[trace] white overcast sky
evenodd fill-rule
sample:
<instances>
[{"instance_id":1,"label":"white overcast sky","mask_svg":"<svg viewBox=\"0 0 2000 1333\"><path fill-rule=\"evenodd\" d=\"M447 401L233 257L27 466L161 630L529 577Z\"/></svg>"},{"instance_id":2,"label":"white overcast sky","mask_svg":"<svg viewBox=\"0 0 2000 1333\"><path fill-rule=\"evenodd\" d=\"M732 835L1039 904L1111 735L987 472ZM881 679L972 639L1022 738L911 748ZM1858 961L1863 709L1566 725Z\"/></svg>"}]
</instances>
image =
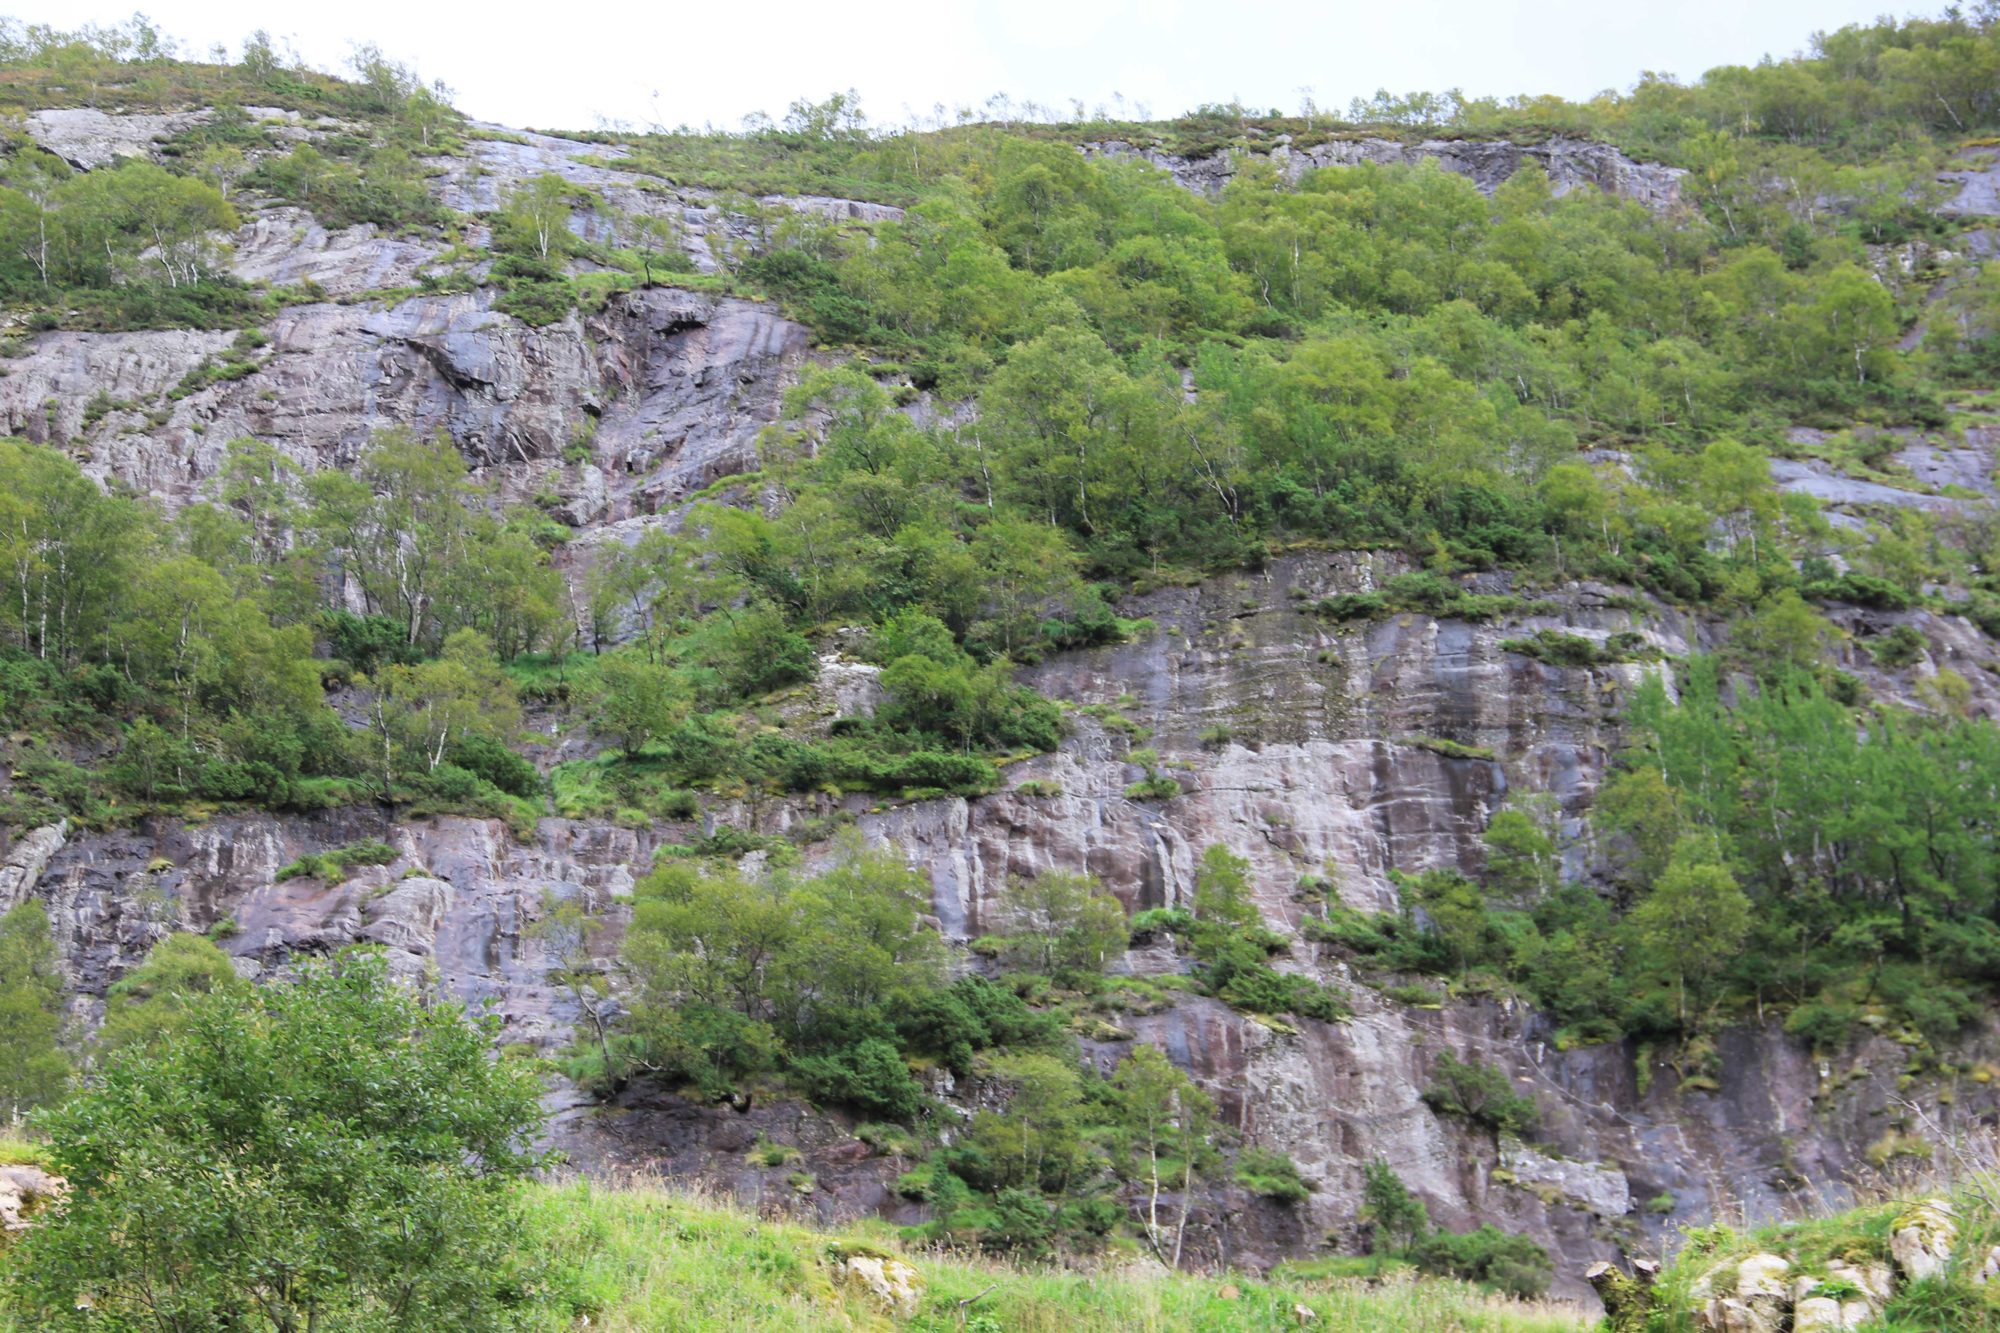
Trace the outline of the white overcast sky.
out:
<instances>
[{"instance_id":1,"label":"white overcast sky","mask_svg":"<svg viewBox=\"0 0 2000 1333\"><path fill-rule=\"evenodd\" d=\"M1887 8L1881 0L1547 0L1535 4L1485 0L1238 0L825 0L694 0L433 4L423 0L360 0L284 5L237 0L143 0L154 23L199 52L265 27L320 67L339 68L355 43L369 41L454 90L459 108L477 118L539 128L591 128L601 120L734 125L750 110L778 113L793 99L854 87L873 121L900 120L910 111L983 102L993 92L1053 105L1109 103L1115 93L1159 116L1239 96L1246 105L1295 110L1307 86L1322 106L1343 108L1352 95L1461 87L1470 95L1549 92L1574 97L1631 84L1644 69L1695 78L1708 68L1801 51L1813 32L1871 18ZM58 0L0 5L19 20L63 26L120 20L128 5Z\"/></svg>"}]
</instances>

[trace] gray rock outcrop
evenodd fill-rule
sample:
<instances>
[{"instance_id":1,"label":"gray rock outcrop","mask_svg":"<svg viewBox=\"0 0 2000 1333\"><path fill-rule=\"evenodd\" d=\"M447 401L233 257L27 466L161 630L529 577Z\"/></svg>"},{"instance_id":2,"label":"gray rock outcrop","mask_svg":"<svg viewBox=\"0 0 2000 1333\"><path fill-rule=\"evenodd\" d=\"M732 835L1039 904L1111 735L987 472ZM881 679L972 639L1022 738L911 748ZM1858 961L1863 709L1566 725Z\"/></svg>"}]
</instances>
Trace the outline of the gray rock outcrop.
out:
<instances>
[{"instance_id":1,"label":"gray rock outcrop","mask_svg":"<svg viewBox=\"0 0 2000 1333\"><path fill-rule=\"evenodd\" d=\"M1268 149L1268 157L1284 180L1294 183L1307 171L1325 166L1412 165L1432 160L1445 170L1469 177L1481 192L1489 194L1525 164L1534 163L1547 174L1553 193L1560 195L1588 186L1663 213L1679 205L1682 169L1634 161L1608 144L1559 137L1535 144L1459 139L1428 139L1414 143L1379 137L1336 138L1307 146L1295 146L1282 138ZM1199 194L1218 194L1236 172L1243 149L1227 149L1210 156L1190 158L1117 140L1082 144L1085 156L1142 160L1170 173L1179 185Z\"/></svg>"}]
</instances>

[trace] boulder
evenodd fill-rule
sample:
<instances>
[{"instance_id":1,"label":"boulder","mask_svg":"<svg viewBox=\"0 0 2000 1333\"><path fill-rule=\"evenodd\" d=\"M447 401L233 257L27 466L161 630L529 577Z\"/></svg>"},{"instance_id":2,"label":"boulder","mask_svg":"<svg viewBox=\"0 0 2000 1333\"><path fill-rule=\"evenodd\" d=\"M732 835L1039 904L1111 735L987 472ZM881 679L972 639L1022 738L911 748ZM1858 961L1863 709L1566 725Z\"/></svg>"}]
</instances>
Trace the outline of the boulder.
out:
<instances>
[{"instance_id":1,"label":"boulder","mask_svg":"<svg viewBox=\"0 0 2000 1333\"><path fill-rule=\"evenodd\" d=\"M1836 1279L1850 1284L1877 1307L1885 1305L1893 1293L1893 1272L1887 1264L1876 1262L1859 1265L1836 1259L1828 1262L1824 1268L1827 1279Z\"/></svg>"},{"instance_id":2,"label":"boulder","mask_svg":"<svg viewBox=\"0 0 2000 1333\"><path fill-rule=\"evenodd\" d=\"M1787 1277L1792 1265L1779 1255L1759 1252L1734 1263L1721 1265L1703 1274L1692 1291L1699 1299L1722 1287L1724 1294L1709 1297L1696 1315L1696 1326L1714 1333L1780 1333L1791 1300Z\"/></svg>"},{"instance_id":3,"label":"boulder","mask_svg":"<svg viewBox=\"0 0 2000 1333\"><path fill-rule=\"evenodd\" d=\"M0 1165L0 1244L4 1244L4 1234L21 1231L32 1224L34 1216L62 1193L65 1184L62 1179L31 1165Z\"/></svg>"},{"instance_id":4,"label":"boulder","mask_svg":"<svg viewBox=\"0 0 2000 1333\"><path fill-rule=\"evenodd\" d=\"M1782 1310L1766 1305L1757 1305L1732 1297L1712 1299L1697 1316L1696 1326L1711 1333L1779 1333L1783 1326Z\"/></svg>"},{"instance_id":5,"label":"boulder","mask_svg":"<svg viewBox=\"0 0 2000 1333\"><path fill-rule=\"evenodd\" d=\"M1958 1235L1955 1211L1946 1199L1932 1198L1920 1202L1897 1218L1891 1238L1891 1255L1907 1281L1918 1281L1942 1275L1947 1269Z\"/></svg>"},{"instance_id":6,"label":"boulder","mask_svg":"<svg viewBox=\"0 0 2000 1333\"><path fill-rule=\"evenodd\" d=\"M848 1257L841 1266L848 1280L866 1292L892 1314L906 1318L916 1314L924 1289L922 1278L914 1267L900 1259L861 1254Z\"/></svg>"},{"instance_id":7,"label":"boulder","mask_svg":"<svg viewBox=\"0 0 2000 1333\"><path fill-rule=\"evenodd\" d=\"M1792 1324L1793 1333L1844 1333L1862 1328L1874 1315L1873 1308L1864 1300L1841 1301L1830 1297L1810 1297L1794 1305Z\"/></svg>"}]
</instances>

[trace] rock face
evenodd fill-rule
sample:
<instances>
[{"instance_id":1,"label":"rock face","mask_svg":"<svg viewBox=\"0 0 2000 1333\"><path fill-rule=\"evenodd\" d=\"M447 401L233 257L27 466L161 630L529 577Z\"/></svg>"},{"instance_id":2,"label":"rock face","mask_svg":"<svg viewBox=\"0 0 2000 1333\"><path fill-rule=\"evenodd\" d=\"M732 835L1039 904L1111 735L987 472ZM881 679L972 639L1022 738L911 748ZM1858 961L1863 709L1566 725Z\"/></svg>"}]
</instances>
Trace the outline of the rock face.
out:
<instances>
[{"instance_id":1,"label":"rock face","mask_svg":"<svg viewBox=\"0 0 2000 1333\"><path fill-rule=\"evenodd\" d=\"M248 975L270 975L358 940L383 945L397 972L499 1013L505 1041L560 1047L580 1016L531 930L550 894L583 900L606 921L591 950L615 956L632 887L660 845L720 826L800 837L808 861L830 855L807 821L839 812L929 873L939 929L961 941L986 931L1009 879L1053 868L1093 872L1132 909L1186 903L1202 848L1222 842L1251 860L1257 905L1274 927L1295 931L1326 885L1356 908L1394 908L1393 870L1481 866L1481 831L1500 802L1545 792L1558 808L1572 874L1593 864L1584 821L1642 666L1559 668L1507 650L1502 641L1548 627L1597 641L1630 630L1671 657L1715 647L1716 630L1686 612L1586 583L1553 590L1537 608L1492 626L1413 615L1335 626L1307 609L1323 595L1370 590L1407 567L1386 554L1320 553L1153 594L1121 609L1158 627L1134 642L1053 657L1024 674L1031 685L1077 707L1061 750L1009 768L1011 789L983 797L895 803L823 794L707 808L702 825L634 829L549 818L523 837L490 820L387 820L372 808L305 816L221 814L198 826L153 819L109 831L33 830L0 849L0 910L32 892L48 906L81 1023L95 1021L106 989L168 931L210 931ZM642 289L540 329L497 311L486 293L412 294L445 253L443 241L323 228L299 210L246 203L232 261L243 276L326 293L282 308L253 349L228 332L22 335L0 378L0 427L70 449L93 475L181 507L201 495L233 437L257 436L310 470L350 467L375 430L444 431L506 500L538 498L578 532L569 559L675 519L687 495L756 463L756 439L811 356L806 330L764 305L682 290ZM1547 1021L1522 1007L1474 1000L1420 1010L1355 984L1335 953L1299 940L1281 963L1351 992L1353 1020L1282 1030L1198 997L1127 1023L1199 1079L1246 1140L1285 1149L1317 1188L1304 1204L1280 1206L1224 1184L1195 1202L1188 1248L1202 1262L1255 1265L1352 1237L1365 1163L1386 1158L1447 1227L1493 1222L1550 1246L1565 1293L1586 1262L1666 1245L1673 1229L1732 1208L1771 1218L1803 1198L1840 1199L1893 1098L1928 1099L1946 1132L2000 1109L1990 1086L1963 1086L1946 1106L1927 1077L1898 1089L1902 1049L1879 1037L1833 1068L1771 1025L1725 1033L1718 1086L1694 1089L1629 1043L1561 1050ZM555 1137L584 1169L646 1168L826 1219L871 1212L916 1222L922 1210L891 1188L908 1163L867 1149L841 1120L784 1100L711 1108L635 1085L597 1111L558 1091ZM615 147L497 131L439 166L436 188L447 205L478 214L545 170L593 188L614 208L679 216L697 263L753 238L755 223L620 168ZM1527 145L1348 140L1281 150L1287 174L1334 162L1434 159L1489 189L1527 160L1542 163L1559 190L1592 185L1662 208L1672 206L1676 175L1573 140ZM1841 662L1879 699L1911 699L1923 677L1949 666L1969 680L1971 709L2000 715L1989 640L1955 617L1853 610L1839 615L1856 639L1907 623L1930 645L1919 663L1887 671L1855 644ZM1540 1105L1544 1129L1532 1150L1437 1117L1421 1098L1440 1051L1493 1062ZM94 165L150 146L176 125L93 114L37 120L32 132ZM375 837L398 856L337 883L275 877L298 856ZM874 670L825 644L819 696L835 712L866 712L879 694ZM797 1147L818 1185L806 1198L745 1155L758 1136ZM1182 790L1167 800L1129 799L1134 744L1153 747ZM1943 485L1990 486L1965 445L1919 440ZM834 198L765 200L845 225L894 217L887 207ZM1219 188L1232 163L1158 160L1191 188ZM193 373L228 356L255 362L250 374L175 393ZM2000 1058L2000 1038L1986 1029L1950 1058L1958 1068ZM1133 973L1182 967L1164 948L1117 961ZM1129 1045L1092 1039L1085 1054L1108 1068ZM580 212L570 225L587 234L616 220ZM979 1089L938 1084L939 1094L970 1103ZM1485 575L1474 591L1508 592L1505 577Z\"/></svg>"},{"instance_id":2,"label":"rock face","mask_svg":"<svg viewBox=\"0 0 2000 1333\"><path fill-rule=\"evenodd\" d=\"M55 824L32 829L14 840L5 850L4 859L0 859L0 914L24 902L35 888L50 858L65 845L69 829L68 820L62 820Z\"/></svg>"},{"instance_id":3,"label":"rock face","mask_svg":"<svg viewBox=\"0 0 2000 1333\"><path fill-rule=\"evenodd\" d=\"M1431 138L1414 144L1380 137L1339 138L1307 146L1294 146L1289 136L1279 136L1267 153L1283 179L1295 183L1306 171L1326 166L1411 165L1431 160L1447 171L1469 177L1482 192L1490 194L1524 164L1536 164L1547 174L1554 194L1561 195L1588 185L1662 213L1678 205L1682 169L1636 162L1607 144L1559 137L1537 144ZM1226 150L1210 157L1188 158L1115 140L1082 145L1085 156L1141 159L1169 172L1178 184L1197 193L1216 195L1238 171L1238 150Z\"/></svg>"},{"instance_id":4,"label":"rock face","mask_svg":"<svg viewBox=\"0 0 2000 1333\"><path fill-rule=\"evenodd\" d=\"M94 108L61 108L35 111L27 115L27 132L41 147L66 161L75 170L90 170L109 165L122 158L149 158L161 142L210 118L211 112L204 110L166 114L110 113Z\"/></svg>"},{"instance_id":5,"label":"rock face","mask_svg":"<svg viewBox=\"0 0 2000 1333\"><path fill-rule=\"evenodd\" d=\"M708 821L771 834L845 806L865 834L930 872L934 913L947 935L965 940L986 930L1007 877L1052 868L1093 870L1132 907L1185 902L1201 847L1222 841L1251 859L1259 907L1275 926L1295 928L1310 904L1294 899L1302 877L1331 874L1344 901L1370 908L1394 903L1390 867L1478 866L1480 829L1495 802L1523 788L1551 792L1574 829L1598 781L1637 667L1555 668L1506 651L1500 641L1543 625L1594 638L1636 624L1674 655L1713 645L1704 625L1654 605L1636 611L1583 584L1563 591L1549 610L1490 627L1411 616L1360 626L1332 626L1305 609L1317 596L1371 586L1403 568L1392 558L1320 554L1157 594L1137 605L1159 628L1139 641L1051 659L1029 673L1036 686L1084 708L1062 750L1009 771L1060 788L890 805L821 796L711 809ZM1308 1201L1287 1207L1222 1188L1195 1211L1189 1250L1205 1263L1260 1264L1351 1234L1366 1162L1385 1157L1448 1227L1494 1223L1530 1235L1557 1254L1560 1291L1587 1262L1667 1245L1674 1228L1736 1209L1771 1218L1816 1191L1838 1201L1895 1098L1932 1096L1927 1084L1899 1091L1904 1052L1884 1037L1825 1067L1775 1026L1725 1033L1716 1089L1685 1089L1628 1043L1560 1050L1546 1021L1525 1008L1475 1001L1417 1010L1350 983L1333 954L1299 941L1284 962L1349 990L1355 1018L1283 1031L1200 997L1124 1023L1199 1078L1248 1141L1284 1148L1317 1188ZM489 821L443 818L385 826L373 811L304 817L222 816L197 829L164 821L73 837L49 858L35 891L47 901L86 1023L104 989L168 929L212 930L248 974L272 972L362 938L385 944L400 975L432 979L466 1002L497 1004L505 1041L560 1045L580 1015L531 933L547 892L583 898L610 920L593 953L613 956L633 880L659 844L688 834L545 819L526 840ZM826 1219L869 1212L919 1222L922 1209L892 1191L909 1162L869 1152L844 1122L784 1101L713 1109L635 1086L600 1113L561 1101L556 1137L585 1170L643 1169ZM1496 1063L1543 1112L1535 1148L1503 1144L1434 1114L1421 1098L1439 1051ZM373 837L389 841L399 858L337 884L273 878L298 855ZM1122 794L1138 773L1123 758L1132 743L1154 746L1185 789L1167 802L1134 802ZM1996 1109L1989 1088L1967 1082L1937 1116L1958 1127ZM868 706L868 674L836 659L826 687L856 709ZM760 1169L745 1154L760 1135L804 1154L795 1168ZM1905 686L1857 647L1846 665L1883 696ZM1952 1059L1965 1068L2000 1056L2000 1043L1982 1034ZM1118 964L1135 972L1180 967L1165 951L1139 951ZM1943 655L1956 630L1930 613L1910 613ZM1088 1040L1087 1055L1107 1067L1128 1049L1122 1040ZM1490 760L1428 747L1433 737L1492 752ZM807 1199L784 1183L801 1166L818 1182ZM1108 722L1113 711L1149 735L1133 743ZM1635 1204L1671 1195L1667 1215Z\"/></svg>"},{"instance_id":6,"label":"rock face","mask_svg":"<svg viewBox=\"0 0 2000 1333\"><path fill-rule=\"evenodd\" d=\"M581 525L650 514L725 473L749 467L756 433L776 414L780 394L804 357L806 331L763 306L672 289L647 289L618 297L597 315L534 329L496 312L482 293L416 298L377 309L361 303L290 306L272 321L257 372L173 398L168 391L230 346L232 334L177 331L40 335L0 381L0 421L11 434L88 449L87 471L178 506L192 500L222 464L228 441L250 435L273 444L308 471L351 465L377 429L396 425L421 435L442 431L511 499L523 499L550 485L569 496L568 518ZM376 237L347 250L369 266L402 264L401 242ZM564 448L579 436L593 440L588 462L565 462ZM89 406L100 394L115 405L92 421Z\"/></svg>"}]
</instances>

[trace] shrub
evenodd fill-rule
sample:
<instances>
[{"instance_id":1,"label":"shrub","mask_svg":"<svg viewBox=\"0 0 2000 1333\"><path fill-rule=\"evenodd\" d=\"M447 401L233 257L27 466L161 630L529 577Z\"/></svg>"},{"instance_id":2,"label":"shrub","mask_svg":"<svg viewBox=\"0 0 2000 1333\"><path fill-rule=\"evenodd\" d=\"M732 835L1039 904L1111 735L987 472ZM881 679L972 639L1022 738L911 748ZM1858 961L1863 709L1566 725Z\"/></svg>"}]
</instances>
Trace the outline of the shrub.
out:
<instances>
[{"instance_id":1,"label":"shrub","mask_svg":"<svg viewBox=\"0 0 2000 1333\"><path fill-rule=\"evenodd\" d=\"M542 794L542 778L534 765L498 740L488 736L474 734L459 737L446 751L449 762L511 795L526 799L535 799Z\"/></svg>"},{"instance_id":2,"label":"shrub","mask_svg":"<svg viewBox=\"0 0 2000 1333\"><path fill-rule=\"evenodd\" d=\"M1026 1189L1010 1187L1001 1190L995 1195L991 1207L994 1223L983 1240L987 1248L1027 1256L1042 1256L1048 1253L1056 1233L1056 1217L1041 1195Z\"/></svg>"},{"instance_id":3,"label":"shrub","mask_svg":"<svg viewBox=\"0 0 2000 1333\"><path fill-rule=\"evenodd\" d=\"M1130 937L1134 944L1145 944L1162 935L1186 935L1194 925L1194 915L1184 908L1151 908L1134 914L1129 922Z\"/></svg>"},{"instance_id":4,"label":"shrub","mask_svg":"<svg viewBox=\"0 0 2000 1333\"><path fill-rule=\"evenodd\" d=\"M1253 1145L1245 1147L1240 1153L1235 1164L1234 1181L1256 1194L1284 1203L1298 1203L1309 1197L1313 1187L1301 1177L1296 1163L1283 1152Z\"/></svg>"},{"instance_id":5,"label":"shrub","mask_svg":"<svg viewBox=\"0 0 2000 1333\"><path fill-rule=\"evenodd\" d=\"M163 1309L186 1328L421 1328L456 1333L505 1328L540 1277L518 1249L525 1229L514 1184L540 1165L528 1149L543 1121L538 1076L519 1062L492 1059L492 1030L391 980L385 960L357 952L305 969L297 981L190 996L181 1031L125 1048L80 1092L44 1119L51 1167L69 1182L65 1204L11 1244L11 1313L34 1329L158 1328ZM254 1164L218 1188L223 1163Z\"/></svg>"},{"instance_id":6,"label":"shrub","mask_svg":"<svg viewBox=\"0 0 2000 1333\"><path fill-rule=\"evenodd\" d=\"M1385 1254L1399 1253L1429 1233L1430 1224L1426 1207L1409 1189L1386 1160L1376 1158L1365 1166L1362 1206L1359 1217L1369 1228L1370 1247L1373 1252Z\"/></svg>"},{"instance_id":7,"label":"shrub","mask_svg":"<svg viewBox=\"0 0 2000 1333\"><path fill-rule=\"evenodd\" d=\"M869 1039L829 1055L799 1057L791 1063L791 1075L801 1088L815 1100L845 1105L861 1112L903 1122L913 1121L924 1105L924 1092L893 1044L879 1039Z\"/></svg>"},{"instance_id":8,"label":"shrub","mask_svg":"<svg viewBox=\"0 0 2000 1333\"><path fill-rule=\"evenodd\" d=\"M336 881L360 866L391 864L399 854L395 848L378 840L367 840L322 852L308 854L281 868L276 875L278 882L300 877Z\"/></svg>"},{"instance_id":9,"label":"shrub","mask_svg":"<svg viewBox=\"0 0 2000 1333\"><path fill-rule=\"evenodd\" d=\"M1891 669L1903 667L1915 662L1928 651L1928 641L1921 632L1911 625L1896 625L1886 634L1867 642L1866 646L1876 665Z\"/></svg>"},{"instance_id":10,"label":"shrub","mask_svg":"<svg viewBox=\"0 0 2000 1333\"><path fill-rule=\"evenodd\" d=\"M1433 1069L1431 1083L1422 1098L1439 1115L1454 1116L1495 1131L1523 1135L1532 1134L1539 1125L1539 1112L1532 1098L1514 1093L1505 1071L1477 1060L1461 1062L1451 1051L1442 1051Z\"/></svg>"},{"instance_id":11,"label":"shrub","mask_svg":"<svg viewBox=\"0 0 2000 1333\"><path fill-rule=\"evenodd\" d=\"M1899 585L1878 576L1855 572L1849 572L1835 577L1808 582L1802 589L1804 595L1815 600L1843 602L1885 611L1900 611L1909 609L1916 604L1916 597Z\"/></svg>"},{"instance_id":12,"label":"shrub","mask_svg":"<svg viewBox=\"0 0 2000 1333\"><path fill-rule=\"evenodd\" d=\"M407 627L398 621L379 615L358 615L342 610L322 612L317 623L327 642L329 655L348 664L357 672L372 676L384 665L409 665L421 660L422 653L408 641Z\"/></svg>"},{"instance_id":13,"label":"shrub","mask_svg":"<svg viewBox=\"0 0 2000 1333\"><path fill-rule=\"evenodd\" d=\"M1528 1237L1504 1233L1488 1223L1469 1233L1433 1232L1413 1243L1406 1254L1424 1272L1476 1282L1522 1299L1538 1297L1546 1291L1554 1267L1547 1252Z\"/></svg>"},{"instance_id":14,"label":"shrub","mask_svg":"<svg viewBox=\"0 0 2000 1333\"><path fill-rule=\"evenodd\" d=\"M1845 1045L1855 1023L1859 1021L1860 1013L1854 1006L1835 1003L1813 1002L1795 1008L1785 1021L1785 1032L1806 1039L1815 1050L1826 1052L1837 1051Z\"/></svg>"}]
</instances>

